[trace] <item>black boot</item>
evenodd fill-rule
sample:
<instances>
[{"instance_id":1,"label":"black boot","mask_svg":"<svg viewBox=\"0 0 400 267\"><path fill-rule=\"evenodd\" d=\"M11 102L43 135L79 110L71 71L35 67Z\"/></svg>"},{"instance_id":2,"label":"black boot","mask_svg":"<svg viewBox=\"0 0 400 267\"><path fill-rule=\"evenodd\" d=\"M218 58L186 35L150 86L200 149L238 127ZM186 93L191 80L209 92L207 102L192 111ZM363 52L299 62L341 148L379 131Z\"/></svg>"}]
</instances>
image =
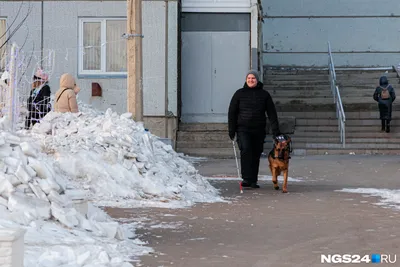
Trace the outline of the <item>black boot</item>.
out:
<instances>
[{"instance_id":1,"label":"black boot","mask_svg":"<svg viewBox=\"0 0 400 267\"><path fill-rule=\"evenodd\" d=\"M390 131L390 121L388 120L386 120L386 130L385 128L386 133L389 133Z\"/></svg>"},{"instance_id":2,"label":"black boot","mask_svg":"<svg viewBox=\"0 0 400 267\"><path fill-rule=\"evenodd\" d=\"M382 132L385 131L386 127L385 122L385 120L381 120L381 130Z\"/></svg>"},{"instance_id":3,"label":"black boot","mask_svg":"<svg viewBox=\"0 0 400 267\"><path fill-rule=\"evenodd\" d=\"M243 180L241 183L242 187L251 187L251 183L244 179Z\"/></svg>"}]
</instances>

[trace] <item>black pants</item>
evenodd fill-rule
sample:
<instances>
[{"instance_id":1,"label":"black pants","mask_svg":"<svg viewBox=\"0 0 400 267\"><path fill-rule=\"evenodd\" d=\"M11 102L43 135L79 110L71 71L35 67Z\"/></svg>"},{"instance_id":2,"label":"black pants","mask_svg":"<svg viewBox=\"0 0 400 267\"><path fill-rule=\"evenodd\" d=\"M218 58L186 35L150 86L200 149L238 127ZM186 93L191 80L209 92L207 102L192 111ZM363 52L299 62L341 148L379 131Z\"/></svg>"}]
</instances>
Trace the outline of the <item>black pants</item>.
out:
<instances>
[{"instance_id":1,"label":"black pants","mask_svg":"<svg viewBox=\"0 0 400 267\"><path fill-rule=\"evenodd\" d=\"M381 130L383 131L390 132L390 120L381 120L381 126L382 124Z\"/></svg>"},{"instance_id":2,"label":"black pants","mask_svg":"<svg viewBox=\"0 0 400 267\"><path fill-rule=\"evenodd\" d=\"M237 137L238 145L240 150L241 162L241 167L242 179L246 180L250 183L257 183L259 170L260 158L263 151L264 141L265 137L265 133L261 132L260 133L244 132L238 132Z\"/></svg>"}]
</instances>

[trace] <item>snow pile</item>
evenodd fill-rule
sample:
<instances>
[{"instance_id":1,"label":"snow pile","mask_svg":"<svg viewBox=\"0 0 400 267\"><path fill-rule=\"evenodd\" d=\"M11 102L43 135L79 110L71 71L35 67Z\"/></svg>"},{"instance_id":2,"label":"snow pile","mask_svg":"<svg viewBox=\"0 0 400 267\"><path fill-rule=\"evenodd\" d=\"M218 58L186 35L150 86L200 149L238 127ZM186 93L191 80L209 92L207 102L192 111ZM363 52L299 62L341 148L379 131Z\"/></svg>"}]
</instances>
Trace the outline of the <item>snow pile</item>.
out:
<instances>
[{"instance_id":1,"label":"snow pile","mask_svg":"<svg viewBox=\"0 0 400 267\"><path fill-rule=\"evenodd\" d=\"M88 191L88 197L98 205L120 207L146 206L179 207L191 205L197 202L213 202L222 201L216 189L205 180L191 164L179 156L170 146L163 143L157 137L146 131L141 123L137 123L131 119L131 113L119 115L109 109L104 114L89 108L84 108L83 112L74 114L68 113L61 114L52 112L47 115L40 124L36 124L32 129L32 133L43 145L43 149L48 153L53 154L58 166L74 185Z\"/></svg>"},{"instance_id":2,"label":"snow pile","mask_svg":"<svg viewBox=\"0 0 400 267\"><path fill-rule=\"evenodd\" d=\"M150 252L150 248L142 247L140 241L127 239L134 237L128 232L133 229L124 229L101 210L91 205L85 207L82 193L69 185L66 177L54 166L52 157L42 152L40 147L29 136L10 134L6 118L0 118L0 228L16 228L21 227L27 229L25 239L26 253L25 266L33 267L62 266L68 264L68 266L119 266L123 267L132 266L126 262L131 254L137 256Z\"/></svg>"},{"instance_id":3,"label":"snow pile","mask_svg":"<svg viewBox=\"0 0 400 267\"><path fill-rule=\"evenodd\" d=\"M400 209L400 190L381 189L373 188L346 188L339 190L334 190L338 192L355 193L361 194L366 196L379 197L381 198L378 204L381 205L390 207L398 209Z\"/></svg>"}]
</instances>

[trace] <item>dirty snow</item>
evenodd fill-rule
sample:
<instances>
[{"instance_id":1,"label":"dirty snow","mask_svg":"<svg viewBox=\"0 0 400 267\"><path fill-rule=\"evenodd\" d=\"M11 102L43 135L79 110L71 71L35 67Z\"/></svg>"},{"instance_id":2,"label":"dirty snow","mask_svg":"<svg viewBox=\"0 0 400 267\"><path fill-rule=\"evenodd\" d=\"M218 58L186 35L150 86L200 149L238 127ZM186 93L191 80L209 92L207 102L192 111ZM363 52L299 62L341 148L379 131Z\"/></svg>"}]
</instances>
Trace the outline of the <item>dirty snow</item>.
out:
<instances>
[{"instance_id":1,"label":"dirty snow","mask_svg":"<svg viewBox=\"0 0 400 267\"><path fill-rule=\"evenodd\" d=\"M379 203L376 204L380 205L392 207L398 209L400 209L400 190L381 189L371 188L345 188L340 190L335 190L338 192L354 193L361 194L368 197L379 197Z\"/></svg>"},{"instance_id":2,"label":"dirty snow","mask_svg":"<svg viewBox=\"0 0 400 267\"><path fill-rule=\"evenodd\" d=\"M67 114L49 113L42 123L35 125L31 131L21 130L14 134L9 131L10 127L6 117L0 118L0 228L26 228L25 241L25 266L34 267L73 266L90 267L94 266L125 267L132 266L127 261L137 261L137 257L153 251L135 236L135 224L119 224L96 206L133 207L140 206L183 207L199 202L209 202L224 201L218 196L218 191L199 175L193 166L173 151L172 147L163 143L155 136L144 130L143 125L129 119L130 114L118 115L110 110L102 113L83 106L83 112L75 114ZM91 203L84 205L88 199Z\"/></svg>"}]
</instances>

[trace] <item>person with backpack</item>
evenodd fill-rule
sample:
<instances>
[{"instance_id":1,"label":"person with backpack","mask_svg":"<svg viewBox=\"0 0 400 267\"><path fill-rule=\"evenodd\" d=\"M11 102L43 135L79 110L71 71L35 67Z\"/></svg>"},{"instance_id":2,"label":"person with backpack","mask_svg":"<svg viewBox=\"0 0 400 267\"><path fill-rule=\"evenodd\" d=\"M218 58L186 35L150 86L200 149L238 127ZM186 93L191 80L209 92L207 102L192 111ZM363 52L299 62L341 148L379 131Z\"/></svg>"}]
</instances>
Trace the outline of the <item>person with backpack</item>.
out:
<instances>
[{"instance_id":1,"label":"person with backpack","mask_svg":"<svg viewBox=\"0 0 400 267\"><path fill-rule=\"evenodd\" d=\"M380 114L381 126L381 130L387 133L391 132L390 131L390 125L392 114L392 103L395 101L396 97L394 89L390 84L386 76L381 76L379 82L380 86L377 87L373 95L373 99L378 102L378 106Z\"/></svg>"},{"instance_id":2,"label":"person with backpack","mask_svg":"<svg viewBox=\"0 0 400 267\"><path fill-rule=\"evenodd\" d=\"M60 89L56 93L55 98L55 102L54 106L55 112L59 112L64 113L68 112L75 113L79 112L77 102L76 95L79 93L80 89L76 84L74 77L70 73L66 73L61 76L60 81Z\"/></svg>"}]
</instances>

